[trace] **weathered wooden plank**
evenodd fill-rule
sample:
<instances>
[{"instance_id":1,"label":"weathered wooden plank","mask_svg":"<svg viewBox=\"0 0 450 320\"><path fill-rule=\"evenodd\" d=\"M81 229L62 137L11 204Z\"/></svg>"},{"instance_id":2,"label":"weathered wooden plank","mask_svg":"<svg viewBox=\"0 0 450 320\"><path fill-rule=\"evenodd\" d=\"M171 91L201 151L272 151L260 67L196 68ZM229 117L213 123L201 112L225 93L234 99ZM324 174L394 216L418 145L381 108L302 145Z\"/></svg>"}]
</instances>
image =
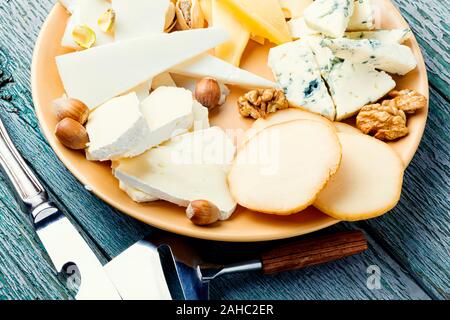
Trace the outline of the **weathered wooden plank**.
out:
<instances>
[{"instance_id":1,"label":"weathered wooden plank","mask_svg":"<svg viewBox=\"0 0 450 320\"><path fill-rule=\"evenodd\" d=\"M421 286L433 297L443 299L450 299L450 256L448 251L450 242L450 204L449 199L450 173L450 159L449 155L450 145L450 126L448 113L449 109L448 104L436 91L431 90L431 104L428 122L424 137L418 151L406 172L401 203L388 214L380 218L367 221L362 224L379 242L383 244L412 275Z\"/></svg>"},{"instance_id":2,"label":"weathered wooden plank","mask_svg":"<svg viewBox=\"0 0 450 320\"><path fill-rule=\"evenodd\" d=\"M450 16L449 12L450 4L448 0L441 1L437 0L432 1L428 0L417 0L413 1L407 0L392 0L396 4L411 27L422 49L428 71L430 84L444 96L448 99L450 98L450 90L449 86L450 80Z\"/></svg>"}]
</instances>

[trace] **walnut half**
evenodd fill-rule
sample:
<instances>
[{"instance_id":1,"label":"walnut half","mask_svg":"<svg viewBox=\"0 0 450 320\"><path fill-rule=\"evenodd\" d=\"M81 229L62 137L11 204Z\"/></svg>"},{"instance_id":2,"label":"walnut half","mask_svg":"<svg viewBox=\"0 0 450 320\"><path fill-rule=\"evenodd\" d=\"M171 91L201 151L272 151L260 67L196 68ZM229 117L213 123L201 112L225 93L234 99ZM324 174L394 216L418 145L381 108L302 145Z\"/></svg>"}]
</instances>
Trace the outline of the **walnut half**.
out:
<instances>
[{"instance_id":1,"label":"walnut half","mask_svg":"<svg viewBox=\"0 0 450 320\"><path fill-rule=\"evenodd\" d=\"M405 113L410 114L414 113L418 110L426 107L427 103L426 97L419 93L414 90L407 89L399 91L394 90L389 93L388 96L395 98L391 100L384 100L381 104L386 105L394 106L400 110L404 111Z\"/></svg>"},{"instance_id":2,"label":"walnut half","mask_svg":"<svg viewBox=\"0 0 450 320\"><path fill-rule=\"evenodd\" d=\"M285 109L289 107L289 105L284 93L282 90L274 89L256 89L248 92L244 95L239 98L237 103L238 105L240 114L245 117L251 117L255 119L261 118L265 118L267 114L275 112L278 110Z\"/></svg>"},{"instance_id":3,"label":"walnut half","mask_svg":"<svg viewBox=\"0 0 450 320\"><path fill-rule=\"evenodd\" d=\"M409 132L406 123L406 116L404 112L393 106L377 104L363 106L356 119L356 125L363 133L371 135L378 139L387 141L394 140L407 135Z\"/></svg>"}]
</instances>

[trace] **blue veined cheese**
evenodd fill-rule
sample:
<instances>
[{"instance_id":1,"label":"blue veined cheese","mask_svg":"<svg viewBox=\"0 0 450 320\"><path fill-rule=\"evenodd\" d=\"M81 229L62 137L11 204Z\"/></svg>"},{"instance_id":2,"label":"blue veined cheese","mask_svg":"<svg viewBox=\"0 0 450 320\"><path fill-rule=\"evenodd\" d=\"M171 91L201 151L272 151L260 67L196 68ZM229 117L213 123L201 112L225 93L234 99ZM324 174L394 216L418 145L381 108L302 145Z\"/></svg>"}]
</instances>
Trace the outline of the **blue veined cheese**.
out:
<instances>
[{"instance_id":1,"label":"blue veined cheese","mask_svg":"<svg viewBox=\"0 0 450 320\"><path fill-rule=\"evenodd\" d=\"M330 90L331 96L336 107L336 120L342 120L351 116L358 112L364 105L378 100L395 87L395 83L388 74L375 70L371 65L359 63L354 64L349 61L344 61L333 55L332 50L323 45L323 37L319 36L311 36L304 39L310 45L320 69L322 77L324 78Z\"/></svg>"},{"instance_id":2,"label":"blue veined cheese","mask_svg":"<svg viewBox=\"0 0 450 320\"><path fill-rule=\"evenodd\" d=\"M333 53L331 49L326 46L323 42L324 37L319 35L309 36L302 38L309 46L313 52L314 56L319 67L321 75L325 79L327 78L335 63L342 63L342 59L337 58Z\"/></svg>"},{"instance_id":3,"label":"blue veined cheese","mask_svg":"<svg viewBox=\"0 0 450 320\"><path fill-rule=\"evenodd\" d=\"M354 0L354 10L353 14L350 19L346 30L359 30L357 31L366 30L371 30L375 28L374 19L374 12L371 4L371 0Z\"/></svg>"},{"instance_id":4,"label":"blue veined cheese","mask_svg":"<svg viewBox=\"0 0 450 320\"><path fill-rule=\"evenodd\" d=\"M312 29L306 24L304 17L299 17L301 18L294 18L288 21L287 23L290 30L291 36L292 38L297 39L307 36L319 34L320 33L316 30Z\"/></svg>"},{"instance_id":5,"label":"blue veined cheese","mask_svg":"<svg viewBox=\"0 0 450 320\"><path fill-rule=\"evenodd\" d=\"M268 63L271 68L279 86L283 89L290 104L294 106L301 107L315 113L321 114L329 119L334 120L335 114L335 108L333 102L325 84L321 77L319 68L312 52L308 45L303 40L287 43L271 49L269 55Z\"/></svg>"},{"instance_id":6,"label":"blue veined cheese","mask_svg":"<svg viewBox=\"0 0 450 320\"><path fill-rule=\"evenodd\" d=\"M376 69L380 69L390 73L405 75L416 67L417 62L410 48L406 46L395 43L387 43L376 40L369 39L355 40L343 38L337 39L323 39L324 44L330 48L337 57L350 60L354 63L367 63L373 65Z\"/></svg>"},{"instance_id":7,"label":"blue veined cheese","mask_svg":"<svg viewBox=\"0 0 450 320\"><path fill-rule=\"evenodd\" d=\"M410 28L404 29L381 30L367 31L361 31L345 32L344 38L354 39L352 40L368 39L377 40L381 42L396 43L400 44L404 42L410 38L412 34Z\"/></svg>"},{"instance_id":8,"label":"blue veined cheese","mask_svg":"<svg viewBox=\"0 0 450 320\"><path fill-rule=\"evenodd\" d=\"M316 0L305 10L304 15L306 23L310 28L318 31L327 36L335 38L342 37L349 23L350 18L353 14L354 10L354 4L353 0Z\"/></svg>"},{"instance_id":9,"label":"blue veined cheese","mask_svg":"<svg viewBox=\"0 0 450 320\"><path fill-rule=\"evenodd\" d=\"M341 63L334 64L332 70L330 71L326 80L328 85L336 107L336 120L339 121L352 116L358 112L363 106L369 103L377 101L385 95L396 86L395 82L387 73L378 71L368 64L358 63L353 63L348 60Z\"/></svg>"}]
</instances>

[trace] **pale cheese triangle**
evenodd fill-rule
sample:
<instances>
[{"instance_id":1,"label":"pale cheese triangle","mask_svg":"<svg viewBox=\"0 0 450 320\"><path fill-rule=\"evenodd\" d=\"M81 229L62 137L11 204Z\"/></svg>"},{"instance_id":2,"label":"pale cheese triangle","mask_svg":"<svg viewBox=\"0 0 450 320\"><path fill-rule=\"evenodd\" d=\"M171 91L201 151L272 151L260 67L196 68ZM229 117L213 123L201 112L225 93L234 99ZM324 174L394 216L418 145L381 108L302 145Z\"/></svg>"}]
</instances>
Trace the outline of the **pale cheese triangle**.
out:
<instances>
[{"instance_id":1,"label":"pale cheese triangle","mask_svg":"<svg viewBox=\"0 0 450 320\"><path fill-rule=\"evenodd\" d=\"M222 83L227 84L250 88L272 88L277 87L275 83L243 69L237 67L225 61L208 54L203 54L177 66L171 68L170 72L193 78L211 77Z\"/></svg>"},{"instance_id":2,"label":"pale cheese triangle","mask_svg":"<svg viewBox=\"0 0 450 320\"><path fill-rule=\"evenodd\" d=\"M56 61L59 73L66 92L68 96L83 101L91 110L107 100L125 92L151 78L222 43L228 39L227 33L224 29L208 28L176 32L169 34L155 35L123 41L79 52L71 53L56 57Z\"/></svg>"},{"instance_id":3,"label":"pale cheese triangle","mask_svg":"<svg viewBox=\"0 0 450 320\"><path fill-rule=\"evenodd\" d=\"M196 131L175 137L174 139L137 157L118 161L114 170L115 176L128 185L160 199L174 203L180 206L187 207L192 200L206 200L215 204L221 211L220 219L225 220L229 218L236 208L236 203L231 196L227 182L227 174L229 165L234 157L235 149L233 143L223 130L217 127L213 127L203 130Z\"/></svg>"}]
</instances>

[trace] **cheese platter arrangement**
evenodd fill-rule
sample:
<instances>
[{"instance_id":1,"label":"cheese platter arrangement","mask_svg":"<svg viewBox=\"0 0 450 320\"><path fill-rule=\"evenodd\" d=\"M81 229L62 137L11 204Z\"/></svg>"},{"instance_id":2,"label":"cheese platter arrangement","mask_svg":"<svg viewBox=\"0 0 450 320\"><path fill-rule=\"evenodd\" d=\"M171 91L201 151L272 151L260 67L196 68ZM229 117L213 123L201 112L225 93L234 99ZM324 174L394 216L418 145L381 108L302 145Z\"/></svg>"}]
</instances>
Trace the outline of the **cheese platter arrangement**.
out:
<instances>
[{"instance_id":1,"label":"cheese platter arrangement","mask_svg":"<svg viewBox=\"0 0 450 320\"><path fill-rule=\"evenodd\" d=\"M422 55L412 32L393 4L387 0L66 0L60 0L50 14L37 41L33 59L32 76L33 97L43 133L67 168L92 192L121 211L158 228L193 237L227 241L259 241L285 238L312 232L342 221L355 221L377 217L390 211L400 200L404 171L420 143L428 113L428 83Z\"/></svg>"}]
</instances>

